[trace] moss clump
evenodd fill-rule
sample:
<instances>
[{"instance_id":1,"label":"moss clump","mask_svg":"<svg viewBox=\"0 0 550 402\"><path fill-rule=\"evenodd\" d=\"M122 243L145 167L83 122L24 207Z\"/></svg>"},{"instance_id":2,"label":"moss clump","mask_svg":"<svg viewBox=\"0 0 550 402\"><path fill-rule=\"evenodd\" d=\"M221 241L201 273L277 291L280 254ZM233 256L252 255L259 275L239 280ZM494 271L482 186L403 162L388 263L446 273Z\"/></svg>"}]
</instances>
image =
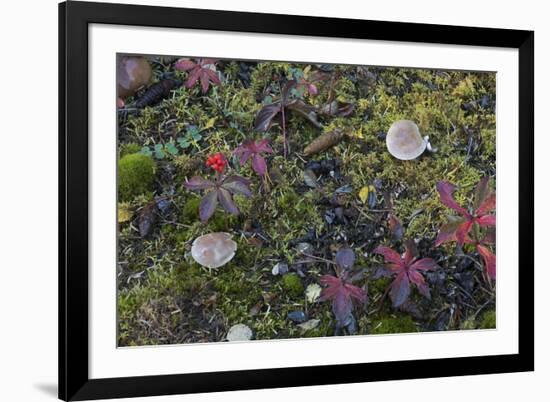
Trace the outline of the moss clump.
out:
<instances>
[{"instance_id":1,"label":"moss clump","mask_svg":"<svg viewBox=\"0 0 550 402\"><path fill-rule=\"evenodd\" d=\"M124 144L121 144L120 149L120 156L122 157L126 155L131 154L137 153L141 150L141 146L139 144L135 143L128 143Z\"/></svg>"},{"instance_id":2,"label":"moss clump","mask_svg":"<svg viewBox=\"0 0 550 402\"><path fill-rule=\"evenodd\" d=\"M418 332L416 325L410 316L392 316L383 318L378 322L374 322L374 325L371 331L371 334L382 334L401 333L405 333Z\"/></svg>"},{"instance_id":3,"label":"moss clump","mask_svg":"<svg viewBox=\"0 0 550 402\"><path fill-rule=\"evenodd\" d=\"M199 216L199 212L200 198L191 198L187 199L183 206L181 213L183 219L181 220L185 223L191 223L197 220Z\"/></svg>"},{"instance_id":4,"label":"moss clump","mask_svg":"<svg viewBox=\"0 0 550 402\"><path fill-rule=\"evenodd\" d=\"M292 296L297 297L304 293L304 289L303 285L300 279L297 274L285 274L282 279L283 288Z\"/></svg>"},{"instance_id":5,"label":"moss clump","mask_svg":"<svg viewBox=\"0 0 550 402\"><path fill-rule=\"evenodd\" d=\"M495 310L490 310L485 312L481 318L480 323L480 328L483 329L495 329L496 327L496 314Z\"/></svg>"},{"instance_id":6,"label":"moss clump","mask_svg":"<svg viewBox=\"0 0 550 402\"><path fill-rule=\"evenodd\" d=\"M152 158L146 155L136 153L126 155L120 159L118 163L119 197L120 201L128 201L132 199L136 196L150 191L154 181L155 175L155 164Z\"/></svg>"}]
</instances>

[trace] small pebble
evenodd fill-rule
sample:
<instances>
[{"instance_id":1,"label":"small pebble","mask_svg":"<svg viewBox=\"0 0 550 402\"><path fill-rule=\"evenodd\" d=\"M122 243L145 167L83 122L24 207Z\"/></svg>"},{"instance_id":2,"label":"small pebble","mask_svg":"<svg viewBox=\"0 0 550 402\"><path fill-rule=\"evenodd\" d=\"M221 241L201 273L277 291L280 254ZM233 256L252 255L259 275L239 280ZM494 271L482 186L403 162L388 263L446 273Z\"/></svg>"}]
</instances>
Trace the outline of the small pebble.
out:
<instances>
[{"instance_id":1,"label":"small pebble","mask_svg":"<svg viewBox=\"0 0 550 402\"><path fill-rule=\"evenodd\" d=\"M303 311L293 311L288 314L288 318L292 321L296 323L302 323L306 321L307 319L307 317Z\"/></svg>"}]
</instances>

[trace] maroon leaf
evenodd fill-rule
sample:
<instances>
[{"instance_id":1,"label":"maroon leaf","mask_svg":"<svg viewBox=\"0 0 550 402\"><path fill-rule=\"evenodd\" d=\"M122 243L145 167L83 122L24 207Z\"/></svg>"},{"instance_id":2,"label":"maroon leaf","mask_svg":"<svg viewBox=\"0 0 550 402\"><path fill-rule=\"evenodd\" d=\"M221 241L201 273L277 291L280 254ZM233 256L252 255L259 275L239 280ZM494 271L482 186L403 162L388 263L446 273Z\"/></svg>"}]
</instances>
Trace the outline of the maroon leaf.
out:
<instances>
[{"instance_id":1,"label":"maroon leaf","mask_svg":"<svg viewBox=\"0 0 550 402\"><path fill-rule=\"evenodd\" d=\"M349 283L344 279L329 275L325 275L320 278L320 283L327 286L322 291L319 301L323 301L332 300L333 313L334 313L339 326L343 326L351 313L353 306L353 298L359 302L364 303L367 296L366 292L362 289Z\"/></svg>"},{"instance_id":2,"label":"maroon leaf","mask_svg":"<svg viewBox=\"0 0 550 402\"><path fill-rule=\"evenodd\" d=\"M351 269L353 266L355 259L355 254L352 249L347 248L343 248L338 251L335 258L335 261L338 266L344 269Z\"/></svg>"},{"instance_id":3,"label":"maroon leaf","mask_svg":"<svg viewBox=\"0 0 550 402\"><path fill-rule=\"evenodd\" d=\"M423 271L435 269L437 265L436 261L430 258L425 258L418 260L411 265L411 269Z\"/></svg>"},{"instance_id":4,"label":"maroon leaf","mask_svg":"<svg viewBox=\"0 0 550 402\"><path fill-rule=\"evenodd\" d=\"M400 221L395 215L391 214L390 215L388 219L388 225L391 232L394 238L398 240L402 239L404 232L403 227Z\"/></svg>"},{"instance_id":5,"label":"maroon leaf","mask_svg":"<svg viewBox=\"0 0 550 402\"><path fill-rule=\"evenodd\" d=\"M286 106L288 105L291 93L291 90L296 87L297 83L295 80L290 80L288 81L287 81L282 90L282 103L285 107Z\"/></svg>"},{"instance_id":6,"label":"maroon leaf","mask_svg":"<svg viewBox=\"0 0 550 402\"><path fill-rule=\"evenodd\" d=\"M280 112L281 108L281 103L270 104L265 106L261 109L256 117L254 125L254 130L264 132L268 130L274 117Z\"/></svg>"},{"instance_id":7,"label":"maroon leaf","mask_svg":"<svg viewBox=\"0 0 550 402\"><path fill-rule=\"evenodd\" d=\"M209 218L213 215L216 209L218 202L218 193L216 190L212 190L202 197L199 207L199 216L202 222L207 222Z\"/></svg>"},{"instance_id":8,"label":"maroon leaf","mask_svg":"<svg viewBox=\"0 0 550 402\"><path fill-rule=\"evenodd\" d=\"M318 93L318 88L313 84L308 84L307 87L308 91L311 96L316 96Z\"/></svg>"},{"instance_id":9,"label":"maroon leaf","mask_svg":"<svg viewBox=\"0 0 550 402\"><path fill-rule=\"evenodd\" d=\"M483 215L476 220L479 225L483 227L490 226L494 227L495 225L496 227L496 216L494 215Z\"/></svg>"},{"instance_id":10,"label":"maroon leaf","mask_svg":"<svg viewBox=\"0 0 550 402\"><path fill-rule=\"evenodd\" d=\"M455 233L456 240L458 245L461 246L464 244L467 235L473 225L473 221L471 220L467 220L459 226Z\"/></svg>"},{"instance_id":11,"label":"maroon leaf","mask_svg":"<svg viewBox=\"0 0 550 402\"><path fill-rule=\"evenodd\" d=\"M477 209L475 213L479 216L484 215L492 211L496 208L496 194L492 193L485 199Z\"/></svg>"},{"instance_id":12,"label":"maroon leaf","mask_svg":"<svg viewBox=\"0 0 550 402\"><path fill-rule=\"evenodd\" d=\"M195 68L195 69L191 71L187 80L185 84L185 87L189 89L193 87L196 83L197 81L200 77L201 73L201 69L199 68Z\"/></svg>"},{"instance_id":13,"label":"maroon leaf","mask_svg":"<svg viewBox=\"0 0 550 402\"><path fill-rule=\"evenodd\" d=\"M321 128L321 126L317 119L316 109L312 106L305 103L301 100L294 100L285 106L290 110L295 111L304 117L313 125L317 128Z\"/></svg>"},{"instance_id":14,"label":"maroon leaf","mask_svg":"<svg viewBox=\"0 0 550 402\"><path fill-rule=\"evenodd\" d=\"M185 182L184 185L187 189L194 191L208 189L214 187L215 185L214 183L208 180L202 178L198 176L196 176Z\"/></svg>"},{"instance_id":15,"label":"maroon leaf","mask_svg":"<svg viewBox=\"0 0 550 402\"><path fill-rule=\"evenodd\" d=\"M425 282L424 278L419 272L415 271L410 271L408 275L409 275L409 280L413 283L414 283L417 288L422 295L429 299L431 298L430 292L429 288Z\"/></svg>"},{"instance_id":16,"label":"maroon leaf","mask_svg":"<svg viewBox=\"0 0 550 402\"><path fill-rule=\"evenodd\" d=\"M194 68L196 65L194 62L188 59L180 59L175 63L174 67L179 70L187 71Z\"/></svg>"},{"instance_id":17,"label":"maroon leaf","mask_svg":"<svg viewBox=\"0 0 550 402\"><path fill-rule=\"evenodd\" d=\"M263 152L268 153L273 153L273 151L269 144L269 140L267 139L262 139L255 144L256 152L259 153Z\"/></svg>"},{"instance_id":18,"label":"maroon leaf","mask_svg":"<svg viewBox=\"0 0 550 402\"><path fill-rule=\"evenodd\" d=\"M488 248L478 244L476 247L483 260L485 265L486 271L489 277L494 280L496 279L496 255L491 252Z\"/></svg>"},{"instance_id":19,"label":"maroon leaf","mask_svg":"<svg viewBox=\"0 0 550 402\"><path fill-rule=\"evenodd\" d=\"M200 75L200 81L202 93L206 93L208 91L209 87L209 77L207 72L203 69L202 68Z\"/></svg>"},{"instance_id":20,"label":"maroon leaf","mask_svg":"<svg viewBox=\"0 0 550 402\"><path fill-rule=\"evenodd\" d=\"M225 211L226 210L229 213L235 215L239 215L240 212L238 208L234 203L230 192L225 189L221 187L217 189L217 192L218 200L221 205Z\"/></svg>"},{"instance_id":21,"label":"maroon leaf","mask_svg":"<svg viewBox=\"0 0 550 402\"><path fill-rule=\"evenodd\" d=\"M240 176L234 176L230 176L224 179L221 187L222 187L228 191L233 194L239 194L248 197L252 195L250 188L250 182L246 179Z\"/></svg>"},{"instance_id":22,"label":"maroon leaf","mask_svg":"<svg viewBox=\"0 0 550 402\"><path fill-rule=\"evenodd\" d=\"M454 192L455 186L449 182L439 181L436 186L439 193L441 202L448 207L458 212L465 217L470 218L471 216L466 209L458 205L458 204L454 199L452 193Z\"/></svg>"},{"instance_id":23,"label":"maroon leaf","mask_svg":"<svg viewBox=\"0 0 550 402\"><path fill-rule=\"evenodd\" d=\"M436 240L435 245L436 247L444 243L452 241L456 241L456 232L459 227L464 223L464 219L452 219L440 228Z\"/></svg>"},{"instance_id":24,"label":"maroon leaf","mask_svg":"<svg viewBox=\"0 0 550 402\"><path fill-rule=\"evenodd\" d=\"M473 209L476 210L480 207L481 203L485 200L490 193L489 182L489 176L484 176L486 177L481 178L476 187L474 191L474 198Z\"/></svg>"},{"instance_id":25,"label":"maroon leaf","mask_svg":"<svg viewBox=\"0 0 550 402\"><path fill-rule=\"evenodd\" d=\"M350 295L352 299L355 299L361 303L365 303L367 299L367 294L362 288L349 284L345 284L345 286Z\"/></svg>"},{"instance_id":26,"label":"maroon leaf","mask_svg":"<svg viewBox=\"0 0 550 402\"><path fill-rule=\"evenodd\" d=\"M429 298L430 292L428 287L421 272L436 268L437 264L432 258L425 258L416 260L417 250L413 241L409 240L404 243L406 249L403 258L395 251L387 247L380 246L373 251L384 255L387 263L385 267L391 274L396 276L390 287L390 295L394 307L398 307L407 301L410 291L410 281L414 284L422 295Z\"/></svg>"},{"instance_id":27,"label":"maroon leaf","mask_svg":"<svg viewBox=\"0 0 550 402\"><path fill-rule=\"evenodd\" d=\"M320 284L327 286L327 287L323 289L320 296L318 300L320 301L324 301L333 299L338 291L339 290L340 282L339 278L329 275L325 275L320 278Z\"/></svg>"},{"instance_id":28,"label":"maroon leaf","mask_svg":"<svg viewBox=\"0 0 550 402\"><path fill-rule=\"evenodd\" d=\"M253 155L252 162L252 166L254 170L257 174L261 176L265 175L266 169L267 171L267 166L265 160L260 154L256 153Z\"/></svg>"},{"instance_id":29,"label":"maroon leaf","mask_svg":"<svg viewBox=\"0 0 550 402\"><path fill-rule=\"evenodd\" d=\"M216 85L220 85L221 83L215 71L214 72L216 60L214 59L199 59L197 63L191 61L186 59L181 59L176 62L175 67L177 70L190 71L186 82L185 87L189 89L193 87L199 79L202 93L206 93L208 90L211 82Z\"/></svg>"},{"instance_id":30,"label":"maroon leaf","mask_svg":"<svg viewBox=\"0 0 550 402\"><path fill-rule=\"evenodd\" d=\"M404 242L405 244L405 251L404 256L402 260L405 265L410 265L413 261L418 252L415 244L414 241L413 241L409 239Z\"/></svg>"},{"instance_id":31,"label":"maroon leaf","mask_svg":"<svg viewBox=\"0 0 550 402\"><path fill-rule=\"evenodd\" d=\"M373 250L374 253L383 255L385 259L386 262L390 262L394 264L401 265L402 263L401 257L399 253L388 247L384 246L379 246Z\"/></svg>"},{"instance_id":32,"label":"maroon leaf","mask_svg":"<svg viewBox=\"0 0 550 402\"><path fill-rule=\"evenodd\" d=\"M390 296L392 300L394 307L398 307L404 303L408 298L410 294L410 285L407 273L403 271L397 275L392 283L390 291Z\"/></svg>"},{"instance_id":33,"label":"maroon leaf","mask_svg":"<svg viewBox=\"0 0 550 402\"><path fill-rule=\"evenodd\" d=\"M208 76L209 79L216 85L221 85L221 82L216 72L210 69L205 69L204 71Z\"/></svg>"},{"instance_id":34,"label":"maroon leaf","mask_svg":"<svg viewBox=\"0 0 550 402\"><path fill-rule=\"evenodd\" d=\"M333 311L337 320L340 325L344 324L348 318L351 312L353 307L351 298L349 294L344 286L340 286L338 291L333 301Z\"/></svg>"}]
</instances>

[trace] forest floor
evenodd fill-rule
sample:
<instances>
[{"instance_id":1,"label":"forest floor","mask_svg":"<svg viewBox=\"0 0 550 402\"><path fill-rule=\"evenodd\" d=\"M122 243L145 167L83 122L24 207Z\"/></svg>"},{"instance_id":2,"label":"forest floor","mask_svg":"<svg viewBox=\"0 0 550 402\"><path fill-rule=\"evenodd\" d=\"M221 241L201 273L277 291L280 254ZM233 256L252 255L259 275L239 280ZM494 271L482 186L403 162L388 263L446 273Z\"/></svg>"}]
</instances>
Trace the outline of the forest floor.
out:
<instances>
[{"instance_id":1,"label":"forest floor","mask_svg":"<svg viewBox=\"0 0 550 402\"><path fill-rule=\"evenodd\" d=\"M155 83L169 78L177 82L158 103L133 109L134 98L126 98L126 107L118 109L119 196L118 277L118 345L123 346L225 341L230 327L241 323L252 329L253 339L277 339L355 334L375 334L486 328L495 328L495 285L486 277L482 259L472 244L459 247L453 242L434 247L439 228L456 212L442 204L435 183L444 180L456 185L455 198L462 205L470 205L472 191L482 177L495 178L495 104L496 86L494 73L264 62L217 61L212 69L222 82L211 82L204 94L199 83L187 89L191 72L176 69L174 58L151 58ZM233 196L240 215L229 215L220 206L206 223L199 218L199 204L204 192L187 190L185 183L196 175L213 181L215 172L205 164L208 156L221 152L227 159L226 174L237 174L251 181L251 197ZM413 288L407 301L395 308L388 292L393 279L379 273L384 258L373 251L379 246L388 246L402 254L406 240L413 240L419 257L433 259L438 267L423 273L431 298ZM318 301L322 275L335 275L335 253L349 247L355 254L353 285L369 295L366 302L353 302L352 322L338 323L330 301ZM398 160L387 151L386 134L393 122L403 119L413 120L435 149L413 160ZM198 236L213 232L228 232L237 244L236 256L227 264L212 270L198 265L191 256L191 245ZM267 139L273 152L264 154L268 174L259 177L248 162L242 166L234 152L244 141ZM286 83L293 79L305 85L293 87L287 96L306 105L307 114L285 107L285 116L276 113L264 130L254 130L260 110L278 103ZM321 133L345 133L334 145L313 154L303 152ZM284 156L284 136L287 140L288 154Z\"/></svg>"}]
</instances>

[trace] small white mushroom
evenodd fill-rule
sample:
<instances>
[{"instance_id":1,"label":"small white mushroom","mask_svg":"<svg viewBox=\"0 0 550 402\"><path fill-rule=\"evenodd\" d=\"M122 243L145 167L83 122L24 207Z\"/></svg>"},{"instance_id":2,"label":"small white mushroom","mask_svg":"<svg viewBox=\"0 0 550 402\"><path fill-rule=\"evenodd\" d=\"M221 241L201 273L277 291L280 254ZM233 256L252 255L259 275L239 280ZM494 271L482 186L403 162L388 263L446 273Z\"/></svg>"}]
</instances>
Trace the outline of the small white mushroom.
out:
<instances>
[{"instance_id":1,"label":"small white mushroom","mask_svg":"<svg viewBox=\"0 0 550 402\"><path fill-rule=\"evenodd\" d=\"M388 150L393 156L401 160L411 160L416 158L422 154L426 148L428 142L427 137L423 139L417 125L413 122L409 120L400 120L393 123L388 131L386 138L386 142Z\"/></svg>"},{"instance_id":2,"label":"small white mushroom","mask_svg":"<svg viewBox=\"0 0 550 402\"><path fill-rule=\"evenodd\" d=\"M234 257L237 247L236 242L231 239L230 233L220 232L210 233L196 238L193 243L191 249L191 254L194 260L201 265L210 268L217 268L226 264Z\"/></svg>"},{"instance_id":3,"label":"small white mushroom","mask_svg":"<svg viewBox=\"0 0 550 402\"><path fill-rule=\"evenodd\" d=\"M247 326L243 324L236 324L229 329L226 339L230 342L248 341L252 339L253 333L251 329Z\"/></svg>"}]
</instances>

